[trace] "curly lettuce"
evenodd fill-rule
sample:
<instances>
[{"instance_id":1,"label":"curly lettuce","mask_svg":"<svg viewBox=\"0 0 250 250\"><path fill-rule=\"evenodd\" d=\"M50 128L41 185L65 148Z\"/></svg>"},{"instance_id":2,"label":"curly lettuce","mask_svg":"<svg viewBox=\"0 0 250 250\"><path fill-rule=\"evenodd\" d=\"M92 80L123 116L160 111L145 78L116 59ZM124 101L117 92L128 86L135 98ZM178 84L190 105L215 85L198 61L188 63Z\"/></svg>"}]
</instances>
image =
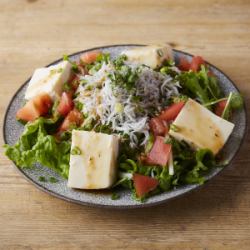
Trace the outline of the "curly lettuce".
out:
<instances>
[{"instance_id":1,"label":"curly lettuce","mask_svg":"<svg viewBox=\"0 0 250 250\"><path fill-rule=\"evenodd\" d=\"M56 125L57 120L50 119L40 118L31 123L27 123L24 129L23 133L15 145L11 146L9 145L5 145L6 150L5 153L18 167L23 168L31 168L37 163L52 169L59 173L61 175L66 178L68 177L69 167L70 151L71 145L70 141L62 141L58 142L55 137L48 133L54 132Z\"/></svg>"}]
</instances>

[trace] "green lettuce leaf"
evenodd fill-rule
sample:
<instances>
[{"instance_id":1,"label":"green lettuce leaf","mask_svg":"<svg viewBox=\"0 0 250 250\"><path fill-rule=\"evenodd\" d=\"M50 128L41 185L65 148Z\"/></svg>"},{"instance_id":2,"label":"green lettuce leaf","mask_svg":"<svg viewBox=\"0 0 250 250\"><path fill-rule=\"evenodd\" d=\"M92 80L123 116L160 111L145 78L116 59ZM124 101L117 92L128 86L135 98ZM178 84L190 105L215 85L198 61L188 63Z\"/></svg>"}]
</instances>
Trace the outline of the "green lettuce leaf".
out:
<instances>
[{"instance_id":1,"label":"green lettuce leaf","mask_svg":"<svg viewBox=\"0 0 250 250\"><path fill-rule=\"evenodd\" d=\"M23 133L16 144L12 146L8 145L5 145L6 150L5 153L18 167L23 168L28 168L33 167L35 163L39 163L43 165L56 171L64 177L67 178L68 176L69 167L70 149L71 145L70 141L65 141L57 142L54 136L48 134L48 131L53 131L56 125L56 121L52 119L39 118L35 122L26 124L25 128Z\"/></svg>"},{"instance_id":2,"label":"green lettuce leaf","mask_svg":"<svg viewBox=\"0 0 250 250\"><path fill-rule=\"evenodd\" d=\"M190 184L197 183L201 184L205 182L204 175L206 172L206 171L215 166L216 166L214 156L212 152L208 149L200 149L195 153L196 164L191 171L188 172L186 176L186 183Z\"/></svg>"},{"instance_id":3,"label":"green lettuce leaf","mask_svg":"<svg viewBox=\"0 0 250 250\"><path fill-rule=\"evenodd\" d=\"M221 98L221 91L218 82L217 78L209 75L209 71L203 64L200 71L198 72L191 72L193 71L186 72L182 72L177 78L183 88L183 93L192 98L197 99L199 100L201 104L206 104L212 101L214 101L220 98Z\"/></svg>"},{"instance_id":4,"label":"green lettuce leaf","mask_svg":"<svg viewBox=\"0 0 250 250\"><path fill-rule=\"evenodd\" d=\"M217 78L213 76L209 76L208 73L209 72L207 68L203 65L201 65L201 69L199 73L199 77L202 82L204 87L207 91L207 92L210 97L210 98L217 99L221 97L221 91L219 87Z\"/></svg>"},{"instance_id":5,"label":"green lettuce leaf","mask_svg":"<svg viewBox=\"0 0 250 250\"><path fill-rule=\"evenodd\" d=\"M208 102L210 100L206 90L201 84L199 80L198 74L194 72L183 72L179 77L180 82L183 88L184 88L183 91L185 91L185 94L193 98L198 98L201 103L204 104Z\"/></svg>"},{"instance_id":6,"label":"green lettuce leaf","mask_svg":"<svg viewBox=\"0 0 250 250\"><path fill-rule=\"evenodd\" d=\"M229 120L231 114L233 110L240 109L242 109L243 105L243 99L241 95L237 93L231 92L230 92L229 96L228 96L226 105L222 114L222 118Z\"/></svg>"}]
</instances>

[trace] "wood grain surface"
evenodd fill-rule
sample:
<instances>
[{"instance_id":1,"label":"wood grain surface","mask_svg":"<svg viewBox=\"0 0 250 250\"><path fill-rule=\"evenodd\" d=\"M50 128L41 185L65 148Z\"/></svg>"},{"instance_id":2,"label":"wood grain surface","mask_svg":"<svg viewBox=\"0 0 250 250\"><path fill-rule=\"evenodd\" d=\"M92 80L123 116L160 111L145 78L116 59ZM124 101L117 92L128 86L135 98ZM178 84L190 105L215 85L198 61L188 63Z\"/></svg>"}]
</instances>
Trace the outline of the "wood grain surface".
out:
<instances>
[{"instance_id":1,"label":"wood grain surface","mask_svg":"<svg viewBox=\"0 0 250 250\"><path fill-rule=\"evenodd\" d=\"M0 0L0 111L1 127L6 106L18 87L30 76L35 68L45 65L65 54L101 45L132 43L140 43L144 44L168 42L178 49L203 56L210 62L216 65L229 75L242 92L248 107L250 102L250 0L175 0L171 1L155 0L131 0L127 1L109 0L67 0ZM250 141L248 136L246 141L233 165L201 189L163 205L146 209L130 210L109 210L80 206L60 200L38 190L19 175L9 160L4 156L2 146L0 154L0 249L157 249L211 250L216 249L250 249ZM3 141L1 133L1 145Z\"/></svg>"}]
</instances>

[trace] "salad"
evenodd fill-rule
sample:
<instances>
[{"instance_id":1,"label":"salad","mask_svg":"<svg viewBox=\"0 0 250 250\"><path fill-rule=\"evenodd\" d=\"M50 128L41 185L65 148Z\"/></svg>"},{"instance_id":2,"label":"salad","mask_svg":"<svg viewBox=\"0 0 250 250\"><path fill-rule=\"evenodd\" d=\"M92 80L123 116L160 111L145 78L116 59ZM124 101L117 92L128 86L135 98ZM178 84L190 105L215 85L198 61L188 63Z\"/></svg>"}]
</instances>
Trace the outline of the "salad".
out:
<instances>
[{"instance_id":1,"label":"salad","mask_svg":"<svg viewBox=\"0 0 250 250\"><path fill-rule=\"evenodd\" d=\"M77 61L72 61L68 56L64 56L62 61L55 65L49 67L36 69L26 89L24 105L16 113L17 121L24 124L24 131L15 145L5 145L5 153L20 168L35 168L38 164L52 169L68 180L68 187L80 189L113 189L120 187L129 189L134 199L142 201L151 196L174 189L178 186L205 182L205 176L213 168L224 165L220 160L220 152L233 130L234 126L230 119L234 110L243 108L243 101L240 95L232 92L225 96L221 90L216 77L201 56L194 56L191 61L184 58L174 61L171 47L164 45L138 47L124 51L114 59L110 54L96 50L83 53ZM118 199L119 195L114 192L111 199ZM46 177L41 177L39 181L46 181ZM49 178L52 183L58 180Z\"/></svg>"}]
</instances>

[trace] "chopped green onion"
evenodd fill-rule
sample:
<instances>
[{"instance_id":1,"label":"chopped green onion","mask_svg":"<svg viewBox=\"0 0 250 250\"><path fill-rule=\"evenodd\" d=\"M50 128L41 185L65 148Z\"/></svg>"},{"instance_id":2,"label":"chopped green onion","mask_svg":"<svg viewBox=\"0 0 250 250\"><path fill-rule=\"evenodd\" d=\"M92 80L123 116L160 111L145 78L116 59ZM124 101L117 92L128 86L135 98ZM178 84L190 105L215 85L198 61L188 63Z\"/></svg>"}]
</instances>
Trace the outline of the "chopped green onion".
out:
<instances>
[{"instance_id":1,"label":"chopped green onion","mask_svg":"<svg viewBox=\"0 0 250 250\"><path fill-rule=\"evenodd\" d=\"M89 91L93 90L94 86L93 88L93 85L88 85L86 88L87 91Z\"/></svg>"},{"instance_id":2,"label":"chopped green onion","mask_svg":"<svg viewBox=\"0 0 250 250\"><path fill-rule=\"evenodd\" d=\"M180 130L180 128L174 124L171 124L170 127L171 130L175 132L181 131Z\"/></svg>"},{"instance_id":3,"label":"chopped green onion","mask_svg":"<svg viewBox=\"0 0 250 250\"><path fill-rule=\"evenodd\" d=\"M75 104L76 109L80 111L82 111L83 107L83 103L82 103L78 101L76 101Z\"/></svg>"},{"instance_id":4,"label":"chopped green onion","mask_svg":"<svg viewBox=\"0 0 250 250\"><path fill-rule=\"evenodd\" d=\"M72 62L71 61L72 69L76 74L78 71L78 67L76 63Z\"/></svg>"},{"instance_id":5,"label":"chopped green onion","mask_svg":"<svg viewBox=\"0 0 250 250\"><path fill-rule=\"evenodd\" d=\"M79 147L75 146L71 151L71 154L74 155L81 155L81 149Z\"/></svg>"},{"instance_id":6,"label":"chopped green onion","mask_svg":"<svg viewBox=\"0 0 250 250\"><path fill-rule=\"evenodd\" d=\"M149 153L153 146L154 142L154 137L152 133L150 133L149 138L146 144L145 148L145 152L146 154Z\"/></svg>"},{"instance_id":7,"label":"chopped green onion","mask_svg":"<svg viewBox=\"0 0 250 250\"><path fill-rule=\"evenodd\" d=\"M69 59L68 55L63 55L63 60L68 61Z\"/></svg>"},{"instance_id":8,"label":"chopped green onion","mask_svg":"<svg viewBox=\"0 0 250 250\"><path fill-rule=\"evenodd\" d=\"M59 181L54 177L50 177L49 180L50 183L57 183Z\"/></svg>"},{"instance_id":9,"label":"chopped green onion","mask_svg":"<svg viewBox=\"0 0 250 250\"><path fill-rule=\"evenodd\" d=\"M231 102L230 104L233 109L238 109L242 108L243 104L243 100L241 95L237 93L232 93Z\"/></svg>"},{"instance_id":10,"label":"chopped green onion","mask_svg":"<svg viewBox=\"0 0 250 250\"><path fill-rule=\"evenodd\" d=\"M136 172L138 167L137 168L137 164L135 163L136 162L131 159L127 159L126 162L130 164L133 168L133 172Z\"/></svg>"},{"instance_id":11,"label":"chopped green onion","mask_svg":"<svg viewBox=\"0 0 250 250\"><path fill-rule=\"evenodd\" d=\"M64 89L62 90L67 92L71 90L71 87L69 83L67 82L66 81L63 85L62 89Z\"/></svg>"},{"instance_id":12,"label":"chopped green onion","mask_svg":"<svg viewBox=\"0 0 250 250\"><path fill-rule=\"evenodd\" d=\"M44 176L40 176L38 180L41 182L46 182L47 181L45 177Z\"/></svg>"},{"instance_id":13,"label":"chopped green onion","mask_svg":"<svg viewBox=\"0 0 250 250\"><path fill-rule=\"evenodd\" d=\"M120 197L120 195L114 192L113 192L111 196L111 199L114 200L118 200Z\"/></svg>"},{"instance_id":14,"label":"chopped green onion","mask_svg":"<svg viewBox=\"0 0 250 250\"><path fill-rule=\"evenodd\" d=\"M63 68L59 68L57 71L57 73L59 73L63 72Z\"/></svg>"},{"instance_id":15,"label":"chopped green onion","mask_svg":"<svg viewBox=\"0 0 250 250\"><path fill-rule=\"evenodd\" d=\"M95 123L94 119L90 118L90 119L85 119L84 123L83 124L83 130L90 131L93 129ZM87 117L84 117L86 118L88 117L88 115L88 114L86 114L83 115L86 116L87 115L87 116Z\"/></svg>"},{"instance_id":16,"label":"chopped green onion","mask_svg":"<svg viewBox=\"0 0 250 250\"><path fill-rule=\"evenodd\" d=\"M80 84L83 86L88 82L84 79L82 79L81 81L80 79Z\"/></svg>"}]
</instances>

